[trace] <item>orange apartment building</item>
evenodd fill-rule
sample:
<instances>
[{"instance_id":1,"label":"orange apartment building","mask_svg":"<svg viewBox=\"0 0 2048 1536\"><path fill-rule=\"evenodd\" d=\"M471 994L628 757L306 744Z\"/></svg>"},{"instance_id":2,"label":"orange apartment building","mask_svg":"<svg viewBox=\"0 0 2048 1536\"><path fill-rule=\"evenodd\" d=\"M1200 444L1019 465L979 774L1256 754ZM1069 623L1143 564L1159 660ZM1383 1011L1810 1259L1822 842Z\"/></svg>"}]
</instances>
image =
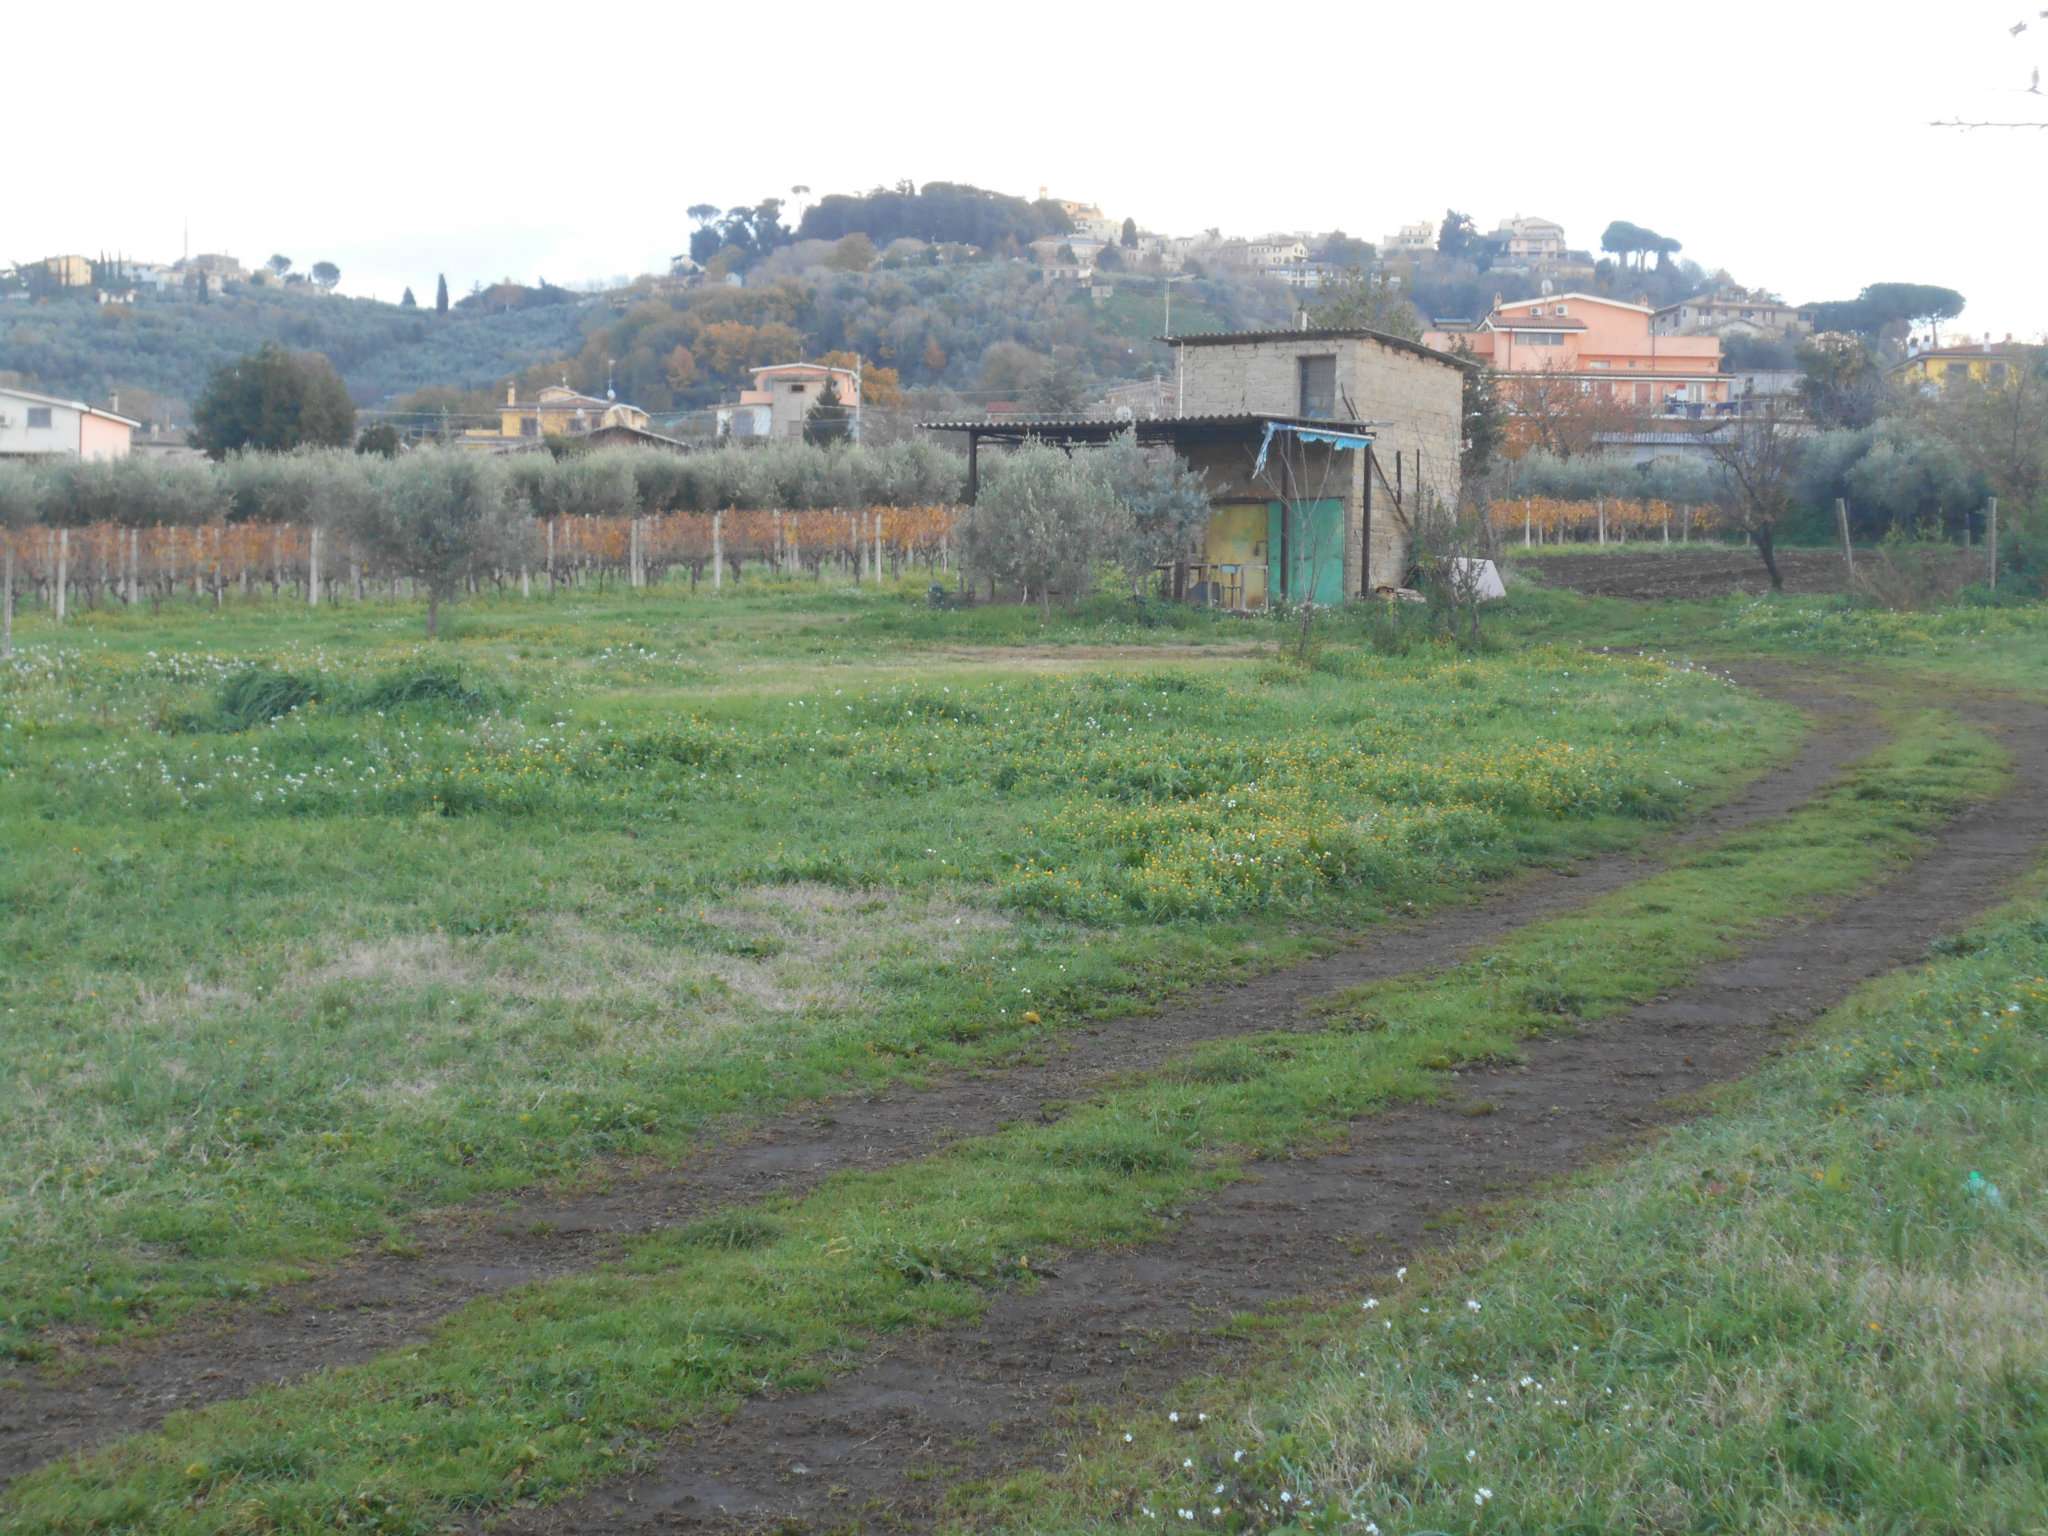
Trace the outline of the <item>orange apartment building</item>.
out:
<instances>
[{"instance_id":1,"label":"orange apartment building","mask_svg":"<svg viewBox=\"0 0 2048 1536\"><path fill-rule=\"evenodd\" d=\"M1514 375L1542 375L1575 379L1585 395L1624 408L1658 415L1679 411L1694 414L1730 400L1731 380L1721 372L1721 342L1714 336L1658 336L1652 329L1653 310L1645 306L1577 292L1497 304L1471 331L1432 330L1424 334L1424 344L1444 351L1466 350L1501 375L1504 392L1512 402Z\"/></svg>"}]
</instances>

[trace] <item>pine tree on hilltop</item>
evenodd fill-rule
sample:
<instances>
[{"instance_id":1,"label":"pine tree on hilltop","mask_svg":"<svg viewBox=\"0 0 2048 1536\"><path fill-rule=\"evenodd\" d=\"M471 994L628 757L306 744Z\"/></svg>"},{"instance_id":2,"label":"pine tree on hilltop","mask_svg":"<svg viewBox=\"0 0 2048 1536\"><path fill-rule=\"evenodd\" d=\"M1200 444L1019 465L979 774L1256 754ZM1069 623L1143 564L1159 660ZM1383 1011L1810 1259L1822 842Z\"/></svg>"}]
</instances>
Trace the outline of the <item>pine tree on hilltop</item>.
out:
<instances>
[{"instance_id":1,"label":"pine tree on hilltop","mask_svg":"<svg viewBox=\"0 0 2048 1536\"><path fill-rule=\"evenodd\" d=\"M400 308L413 309L418 306L412 289L408 286L404 290L400 303Z\"/></svg>"},{"instance_id":2,"label":"pine tree on hilltop","mask_svg":"<svg viewBox=\"0 0 2048 1536\"><path fill-rule=\"evenodd\" d=\"M437 313L446 314L449 309L449 292L445 274L439 275L435 308Z\"/></svg>"}]
</instances>

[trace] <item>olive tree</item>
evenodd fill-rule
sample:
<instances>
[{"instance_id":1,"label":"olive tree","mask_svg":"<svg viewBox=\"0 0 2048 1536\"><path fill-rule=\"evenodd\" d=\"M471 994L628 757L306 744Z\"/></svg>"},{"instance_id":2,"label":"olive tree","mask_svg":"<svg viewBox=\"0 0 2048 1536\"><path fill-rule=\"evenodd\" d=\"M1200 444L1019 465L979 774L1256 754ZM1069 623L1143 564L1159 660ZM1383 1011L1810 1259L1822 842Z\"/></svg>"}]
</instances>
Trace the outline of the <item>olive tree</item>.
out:
<instances>
[{"instance_id":1,"label":"olive tree","mask_svg":"<svg viewBox=\"0 0 2048 1536\"><path fill-rule=\"evenodd\" d=\"M11 658L13 651L15 533L37 521L41 510L43 490L38 473L30 466L0 460L0 659Z\"/></svg>"},{"instance_id":2,"label":"olive tree","mask_svg":"<svg viewBox=\"0 0 2048 1536\"><path fill-rule=\"evenodd\" d=\"M347 513L348 530L383 567L409 577L425 589L428 602L426 634L437 637L440 605L458 595L469 578L504 564L516 554L528 527L503 465L495 459L454 450L421 450L399 461L363 469L376 481L366 496Z\"/></svg>"},{"instance_id":3,"label":"olive tree","mask_svg":"<svg viewBox=\"0 0 2048 1536\"><path fill-rule=\"evenodd\" d=\"M1160 566L1185 555L1198 533L1206 527L1211 509L1203 478L1176 454L1149 454L1137 443L1134 431L1120 434L1100 456L1100 466L1110 492L1124 510L1115 557L1138 595L1148 577Z\"/></svg>"},{"instance_id":4,"label":"olive tree","mask_svg":"<svg viewBox=\"0 0 2048 1536\"><path fill-rule=\"evenodd\" d=\"M1055 589L1076 598L1087 591L1096 563L1115 557L1128 535L1129 513L1112 491L1105 468L1095 456L1073 457L1034 439L996 462L961 529L962 559L968 571L1020 587L1027 599L1035 596L1046 615Z\"/></svg>"}]
</instances>

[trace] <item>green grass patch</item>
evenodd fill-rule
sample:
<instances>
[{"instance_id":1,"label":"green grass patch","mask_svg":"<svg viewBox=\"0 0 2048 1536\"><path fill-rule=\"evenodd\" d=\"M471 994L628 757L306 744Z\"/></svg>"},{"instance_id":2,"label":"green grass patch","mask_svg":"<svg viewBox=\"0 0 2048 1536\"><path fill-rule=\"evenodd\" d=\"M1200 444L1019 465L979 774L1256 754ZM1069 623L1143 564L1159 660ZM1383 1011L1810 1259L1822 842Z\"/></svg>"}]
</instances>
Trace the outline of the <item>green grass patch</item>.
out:
<instances>
[{"instance_id":1,"label":"green grass patch","mask_svg":"<svg viewBox=\"0 0 2048 1536\"><path fill-rule=\"evenodd\" d=\"M641 1444L741 1393L809 1387L860 1356L877 1334L971 1319L996 1287L1029 1283L1043 1255L1153 1236L1186 1201L1233 1177L1245 1158L1322 1145L1375 1106L1434 1093L1442 1068L1513 1053L1529 1035L1639 1002L1716 957L1741 932L1854 890L1906 854L1940 821L1997 783L2002 756L1989 740L1925 713L1907 718L1899 741L1767 837L1695 849L1678 868L1528 934L1408 996L1393 988L1343 998L1330 1030L1220 1044L1046 1126L1013 1129L886 1172L838 1178L809 1198L709 1220L638 1244L630 1261L462 1310L418 1351L174 1419L163 1432L21 1481L0 1508L23 1531L202 1531L236 1520L254 1529L312 1532L368 1499L388 1529L428 1530L467 1511L558 1494L624 1466ZM1606 934L1675 916L1660 965L1640 955L1597 984L1586 967ZM1567 1010L1533 1000L1526 979L1540 965L1572 1002Z\"/></svg>"},{"instance_id":2,"label":"green grass patch","mask_svg":"<svg viewBox=\"0 0 2048 1536\"><path fill-rule=\"evenodd\" d=\"M1338 637L1345 669L1274 674L1211 646L1268 632L1189 609L1150 629L1108 598L1042 625L1027 609L930 610L918 595L751 583L716 600L662 592L465 603L454 641L423 647L403 604L86 614L64 631L33 622L0 682L1 1084L14 1134L0 1144L0 1347L27 1348L47 1329L132 1330L404 1233L414 1212L538 1182L573 1183L619 1155L678 1155L724 1122L1017 1049L1048 1030L1265 965L1536 861L1624 844L1725 791L1796 740L1796 718L1695 671L1545 648L1466 659L1437 650L1381 659ZM1172 632L1204 643L1165 655L1132 637Z\"/></svg>"}]
</instances>

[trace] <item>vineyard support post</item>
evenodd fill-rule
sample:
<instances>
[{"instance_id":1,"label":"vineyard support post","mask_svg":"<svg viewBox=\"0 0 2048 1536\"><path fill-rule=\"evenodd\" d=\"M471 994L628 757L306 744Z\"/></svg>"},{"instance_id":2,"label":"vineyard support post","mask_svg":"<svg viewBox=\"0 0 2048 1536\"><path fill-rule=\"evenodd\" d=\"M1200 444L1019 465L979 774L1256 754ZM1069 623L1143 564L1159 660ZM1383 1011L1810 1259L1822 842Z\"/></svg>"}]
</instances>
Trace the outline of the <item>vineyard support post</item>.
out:
<instances>
[{"instance_id":1,"label":"vineyard support post","mask_svg":"<svg viewBox=\"0 0 2048 1536\"><path fill-rule=\"evenodd\" d=\"M1852 543L1845 498L1835 498L1834 508L1846 571L1852 582L1855 574Z\"/></svg>"},{"instance_id":2,"label":"vineyard support post","mask_svg":"<svg viewBox=\"0 0 2048 1536\"><path fill-rule=\"evenodd\" d=\"M139 599L139 529L131 529L128 534L127 543L127 592L129 605L133 607Z\"/></svg>"},{"instance_id":3,"label":"vineyard support post","mask_svg":"<svg viewBox=\"0 0 2048 1536\"><path fill-rule=\"evenodd\" d=\"M713 588L715 593L722 588L723 569L722 512L714 510L712 524Z\"/></svg>"},{"instance_id":4,"label":"vineyard support post","mask_svg":"<svg viewBox=\"0 0 2048 1536\"><path fill-rule=\"evenodd\" d=\"M1692 511L1690 504L1682 504L1680 520L1682 543L1689 543Z\"/></svg>"},{"instance_id":5,"label":"vineyard support post","mask_svg":"<svg viewBox=\"0 0 2048 1536\"><path fill-rule=\"evenodd\" d=\"M1532 512L1530 499L1525 497L1524 506L1525 515L1524 522L1524 548L1530 547L1532 542Z\"/></svg>"},{"instance_id":6,"label":"vineyard support post","mask_svg":"<svg viewBox=\"0 0 2048 1536\"><path fill-rule=\"evenodd\" d=\"M549 593L553 594L556 588L556 527L554 519L550 517L546 522L546 574Z\"/></svg>"},{"instance_id":7,"label":"vineyard support post","mask_svg":"<svg viewBox=\"0 0 2048 1536\"><path fill-rule=\"evenodd\" d=\"M320 576L321 528L316 524L310 528L308 566L308 607L318 607L320 598Z\"/></svg>"},{"instance_id":8,"label":"vineyard support post","mask_svg":"<svg viewBox=\"0 0 2048 1536\"><path fill-rule=\"evenodd\" d=\"M1604 546L1607 541L1607 526L1605 512L1604 498L1596 498L1597 536L1599 545Z\"/></svg>"},{"instance_id":9,"label":"vineyard support post","mask_svg":"<svg viewBox=\"0 0 2048 1536\"><path fill-rule=\"evenodd\" d=\"M10 658L13 653L13 635L15 602L14 591L15 554L12 537L0 532L0 659Z\"/></svg>"},{"instance_id":10,"label":"vineyard support post","mask_svg":"<svg viewBox=\"0 0 2048 1536\"><path fill-rule=\"evenodd\" d=\"M876 584L880 584L882 577L883 541L882 530L882 512L878 508L873 514L873 573Z\"/></svg>"},{"instance_id":11,"label":"vineyard support post","mask_svg":"<svg viewBox=\"0 0 2048 1536\"><path fill-rule=\"evenodd\" d=\"M61 624L65 621L67 610L68 558L68 529L59 529L57 537L56 581L54 595L54 609L56 621Z\"/></svg>"},{"instance_id":12,"label":"vineyard support post","mask_svg":"<svg viewBox=\"0 0 2048 1536\"><path fill-rule=\"evenodd\" d=\"M1998 500L1995 496L1987 499L1986 518L1988 563L1988 583L1991 590L1996 591L1998 570L1997 529Z\"/></svg>"}]
</instances>

